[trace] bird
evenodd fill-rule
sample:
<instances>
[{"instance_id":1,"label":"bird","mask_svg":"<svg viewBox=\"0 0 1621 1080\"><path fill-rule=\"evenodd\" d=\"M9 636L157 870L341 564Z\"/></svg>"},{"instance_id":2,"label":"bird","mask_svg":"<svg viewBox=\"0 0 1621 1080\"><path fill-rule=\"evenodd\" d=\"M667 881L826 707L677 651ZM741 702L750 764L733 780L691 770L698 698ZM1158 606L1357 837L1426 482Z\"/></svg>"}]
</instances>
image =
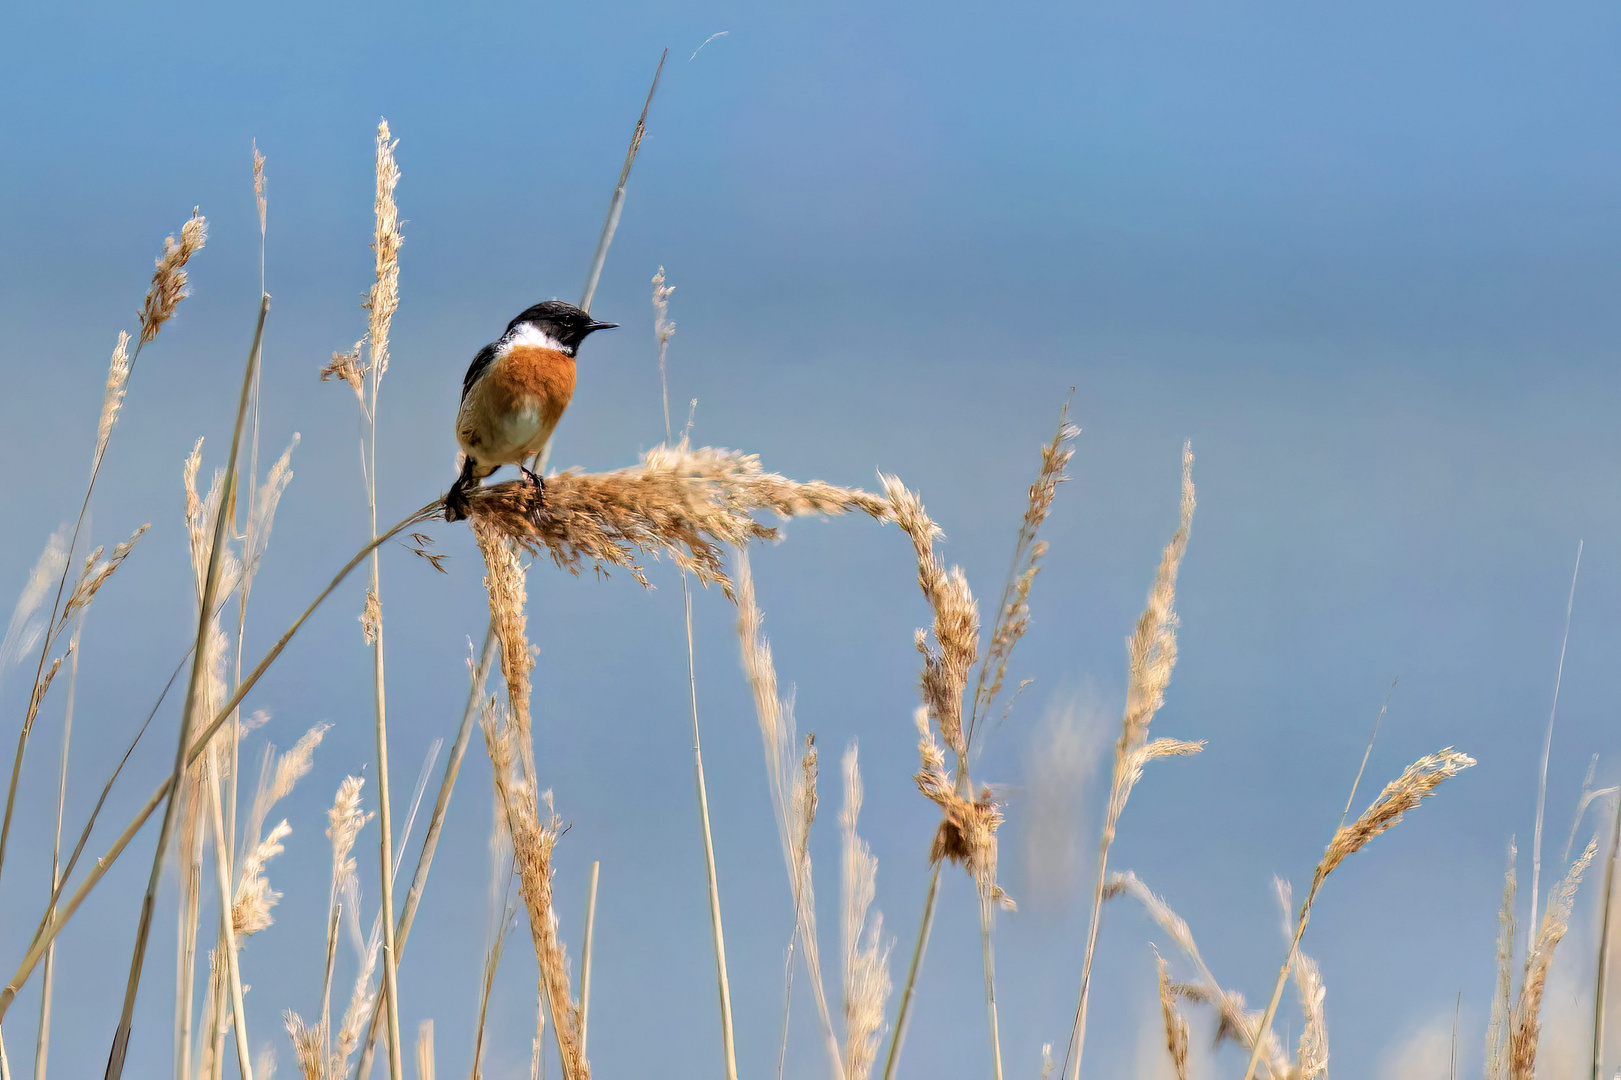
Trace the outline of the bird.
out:
<instances>
[{"instance_id":1,"label":"bird","mask_svg":"<svg viewBox=\"0 0 1621 1080\"><path fill-rule=\"evenodd\" d=\"M587 311L561 300L533 304L511 321L499 339L479 349L466 372L456 424L457 440L465 456L461 473L445 499L447 521L459 521L468 515L468 492L503 465L517 465L543 500L544 482L523 463L545 446L572 397L576 384L576 353L583 340L596 331L614 328L618 324L595 321Z\"/></svg>"}]
</instances>

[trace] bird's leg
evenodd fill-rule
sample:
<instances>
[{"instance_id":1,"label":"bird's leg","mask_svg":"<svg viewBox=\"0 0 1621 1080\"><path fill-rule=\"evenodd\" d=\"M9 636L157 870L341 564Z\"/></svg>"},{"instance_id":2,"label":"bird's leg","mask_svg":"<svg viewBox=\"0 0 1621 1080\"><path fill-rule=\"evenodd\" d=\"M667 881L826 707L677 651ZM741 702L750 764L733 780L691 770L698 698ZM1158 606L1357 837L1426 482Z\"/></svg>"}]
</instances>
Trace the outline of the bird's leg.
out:
<instances>
[{"instance_id":1,"label":"bird's leg","mask_svg":"<svg viewBox=\"0 0 1621 1080\"><path fill-rule=\"evenodd\" d=\"M544 480L526 465L520 463L519 466L524 476L535 489L535 509L537 513L543 506L545 493Z\"/></svg>"},{"instance_id":2,"label":"bird's leg","mask_svg":"<svg viewBox=\"0 0 1621 1080\"><path fill-rule=\"evenodd\" d=\"M476 462L470 457L466 457L461 473L443 500L446 509L445 514L447 522L455 522L467 518L470 506L467 492L478 483L474 473Z\"/></svg>"}]
</instances>

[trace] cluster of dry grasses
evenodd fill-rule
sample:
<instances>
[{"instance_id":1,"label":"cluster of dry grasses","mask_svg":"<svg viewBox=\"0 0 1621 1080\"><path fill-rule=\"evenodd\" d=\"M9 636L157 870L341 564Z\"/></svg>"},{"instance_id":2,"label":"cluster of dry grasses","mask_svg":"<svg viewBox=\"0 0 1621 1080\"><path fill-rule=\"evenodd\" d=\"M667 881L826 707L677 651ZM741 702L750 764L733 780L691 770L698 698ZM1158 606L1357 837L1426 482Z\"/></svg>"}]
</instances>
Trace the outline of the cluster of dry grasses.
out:
<instances>
[{"instance_id":1,"label":"cluster of dry grasses","mask_svg":"<svg viewBox=\"0 0 1621 1080\"><path fill-rule=\"evenodd\" d=\"M29 738L59 674L67 668L50 895L23 959L0 995L0 1018L36 969L43 969L34 1076L45 1078L51 1031L54 939L159 807L163 811L107 1075L121 1075L161 874L170 866L178 882L173 1051L176 1080L221 1078L231 1057L242 1078L268 1077L274 1063L251 1055L241 943L271 926L278 897L269 876L291 830L273 811L308 771L326 728L319 724L282 754L266 743L246 811L240 809L243 744L262 720L242 713L242 702L294 635L353 569L370 562L361 631L372 650L377 758L374 787L351 775L338 788L329 814L330 880L324 939L308 953L321 972L319 1004L282 1017L296 1063L306 1080L368 1077L380 1040L392 1080L405 1075L397 975L475 722L494 770L494 927L487 952L472 1076L482 1076L488 998L509 926L522 910L540 972L532 1061L538 1074L547 1025L566 1080L587 1080L591 933L588 913L577 983L554 903L561 820L534 752L530 707L534 660L527 634L527 560L543 554L567 572L623 570L645 586L644 561L662 557L735 603L743 669L753 694L792 909L777 1074L782 1074L796 971L808 978L830 1073L843 1080L896 1077L946 863L961 866L979 901L987 1034L993 1075L1003 1076L994 945L997 913L1015 909L998 878L998 832L1009 810L969 769L994 712L1006 717L1023 684L1008 689L1011 655L1029 627L1031 593L1048 546L1040 538L1079 434L1064 413L1040 457L988 633L966 573L943 562L935 544L942 534L918 495L893 476L880 476L881 494L769 474L755 456L668 440L630 467L606 473L558 472L547 478L543 505L525 483L496 484L472 493L470 522L483 558L491 624L481 653L469 659L471 686L457 737L447 757L403 905L393 893L434 762L432 755L397 821L390 779L379 548L441 512L437 500L379 531L376 500L378 390L388 366L390 320L400 301L396 148L385 122L376 133L375 274L364 337L322 371L354 389L364 428L362 456L372 536L259 662L245 671L242 642L252 584L265 554L298 436L261 476L258 460L259 346L269 305L262 301L228 455L203 490L201 440L182 468L197 619L193 644L174 672L188 670L172 773L99 860L73 877L120 763L65 861L61 842L79 636L97 595L126 564L147 526L113 549L78 554L92 496L136 362L184 299L188 264L207 239L205 220L196 214L165 244L143 306L135 354L122 332L113 351L84 503L73 532L51 537L10 622L0 661L38 649L0 831L1 873ZM809 840L818 815L819 752L812 735L800 742L790 700L780 689L749 562L750 544L777 536L760 518L848 513L895 525L911 544L929 627L918 630L917 790L940 810L939 826L917 841L932 865L926 897L898 997L877 892L877 860L859 832L863 790L856 743L843 750L837 995L825 983ZM1075 1016L1061 1065L1043 1051L1048 1071L1080 1077L1103 905L1118 896L1134 898L1181 952L1192 976L1179 979L1156 957L1167 1056L1177 1077L1189 1075L1190 1031L1185 1005L1212 1009L1218 1037L1249 1052L1245 1077L1315 1078L1329 1066L1322 976L1300 947L1317 897L1332 872L1473 761L1449 748L1415 761L1348 824L1355 786L1297 911L1280 882L1289 940L1268 1005L1256 1012L1206 966L1187 922L1131 872L1110 872L1117 826L1149 762L1198 753L1204 743L1149 735L1177 663L1176 583L1194 519L1193 455L1184 450L1179 524L1165 549L1128 648L1128 687L1102 828ZM1515 994L1515 877L1511 858L1498 953L1500 972L1488 1041L1488 1077L1529 1080L1535 1066L1543 990L1581 879L1597 852L1597 837L1570 864L1528 945ZM694 766L705 835L724 1055L729 1076L737 1075L721 914L708 821L693 675ZM1297 1046L1285 1048L1273 1028L1282 995L1292 979L1304 1021ZM370 909L362 897L357 851L374 820L379 900ZM662 269L653 294L661 376L673 327ZM333 1001L343 937L353 942L352 989L339 1015ZM417 1075L435 1075L432 1021L416 1037ZM584 299L589 300L623 195L628 158ZM264 161L255 148L254 183L263 240L266 216ZM484 689L498 657L505 695ZM1602 975L1594 1060L1602 1053ZM0 1040L0 1075L11 1068Z\"/></svg>"}]
</instances>

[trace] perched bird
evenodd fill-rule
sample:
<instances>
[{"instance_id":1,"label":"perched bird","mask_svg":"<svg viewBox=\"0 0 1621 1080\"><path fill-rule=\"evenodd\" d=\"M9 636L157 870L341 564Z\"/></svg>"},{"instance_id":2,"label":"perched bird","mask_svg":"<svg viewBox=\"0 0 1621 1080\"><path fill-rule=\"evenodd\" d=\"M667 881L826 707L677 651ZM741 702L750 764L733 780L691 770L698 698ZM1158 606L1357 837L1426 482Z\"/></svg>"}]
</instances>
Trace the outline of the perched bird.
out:
<instances>
[{"instance_id":1,"label":"perched bird","mask_svg":"<svg viewBox=\"0 0 1621 1080\"><path fill-rule=\"evenodd\" d=\"M447 520L456 521L467 517L468 491L503 465L516 464L543 495L543 482L523 462L543 449L570 401L576 384L576 350L589 334L618 325L594 321L589 313L564 301L552 300L533 305L511 321L501 338L479 350L466 372L456 427L458 441L465 454L462 472L445 499Z\"/></svg>"}]
</instances>

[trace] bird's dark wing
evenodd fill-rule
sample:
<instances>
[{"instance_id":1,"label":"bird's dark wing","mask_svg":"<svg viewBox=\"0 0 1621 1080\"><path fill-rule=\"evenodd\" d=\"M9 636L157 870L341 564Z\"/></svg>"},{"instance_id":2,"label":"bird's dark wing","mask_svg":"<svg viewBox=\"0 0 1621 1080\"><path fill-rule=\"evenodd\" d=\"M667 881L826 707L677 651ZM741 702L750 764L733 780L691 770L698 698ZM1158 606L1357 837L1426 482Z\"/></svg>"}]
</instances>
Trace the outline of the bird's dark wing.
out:
<instances>
[{"instance_id":1,"label":"bird's dark wing","mask_svg":"<svg viewBox=\"0 0 1621 1080\"><path fill-rule=\"evenodd\" d=\"M466 398L472 387L484 374L497 358L497 346L493 343L483 347L475 356L464 377L462 395L462 401Z\"/></svg>"}]
</instances>

